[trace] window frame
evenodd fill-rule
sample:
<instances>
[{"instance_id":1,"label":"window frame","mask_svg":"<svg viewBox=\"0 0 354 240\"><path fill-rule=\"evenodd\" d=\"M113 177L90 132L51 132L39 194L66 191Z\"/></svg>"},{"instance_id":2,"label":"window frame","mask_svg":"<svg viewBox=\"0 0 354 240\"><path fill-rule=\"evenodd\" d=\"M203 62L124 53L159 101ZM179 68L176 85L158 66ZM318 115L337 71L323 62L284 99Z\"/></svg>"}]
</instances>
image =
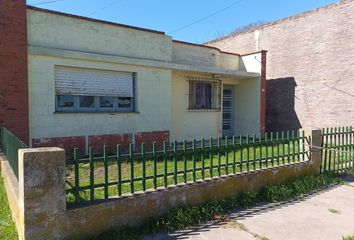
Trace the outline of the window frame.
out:
<instances>
[{"instance_id":1,"label":"window frame","mask_svg":"<svg viewBox=\"0 0 354 240\"><path fill-rule=\"evenodd\" d=\"M118 100L119 96L91 96L94 97L94 102L95 106L93 108L85 107L80 107L80 97L81 97L86 95L81 95L59 94L55 94L55 112L60 113L132 113L136 112L136 97L137 99L136 92L136 73L132 73L133 75L133 97L129 97L131 98L131 107L129 108L119 108L118 105ZM58 106L59 101L58 100L58 96L73 96L74 98L74 106L72 107L62 107ZM100 97L113 97L113 108L101 107L100 106Z\"/></svg>"},{"instance_id":2,"label":"window frame","mask_svg":"<svg viewBox=\"0 0 354 240\"><path fill-rule=\"evenodd\" d=\"M188 102L188 111L197 111L216 112L220 112L221 110L221 89L222 83L220 79L212 78L191 77L187 77L188 85L189 83ZM196 107L195 104L196 98L197 98L195 89L195 85L199 83L200 84L210 84L211 86L211 100L210 107ZM204 86L204 92L206 88Z\"/></svg>"}]
</instances>

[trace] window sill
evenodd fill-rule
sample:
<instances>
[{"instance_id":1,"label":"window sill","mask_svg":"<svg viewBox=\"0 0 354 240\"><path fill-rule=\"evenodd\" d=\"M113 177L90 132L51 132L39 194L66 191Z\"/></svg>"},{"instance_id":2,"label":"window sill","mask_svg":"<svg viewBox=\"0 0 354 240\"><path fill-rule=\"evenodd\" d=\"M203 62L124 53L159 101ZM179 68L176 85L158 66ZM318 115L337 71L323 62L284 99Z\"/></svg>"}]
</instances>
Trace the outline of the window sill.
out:
<instances>
[{"instance_id":1,"label":"window sill","mask_svg":"<svg viewBox=\"0 0 354 240\"><path fill-rule=\"evenodd\" d=\"M74 112L59 111L56 111L52 113L55 114L107 114L111 115L128 114L139 114L139 112L138 111L128 112L114 112L104 111L100 112L84 111L76 112L72 111Z\"/></svg>"},{"instance_id":2,"label":"window sill","mask_svg":"<svg viewBox=\"0 0 354 240\"><path fill-rule=\"evenodd\" d=\"M186 111L191 112L221 112L221 109L189 109Z\"/></svg>"}]
</instances>

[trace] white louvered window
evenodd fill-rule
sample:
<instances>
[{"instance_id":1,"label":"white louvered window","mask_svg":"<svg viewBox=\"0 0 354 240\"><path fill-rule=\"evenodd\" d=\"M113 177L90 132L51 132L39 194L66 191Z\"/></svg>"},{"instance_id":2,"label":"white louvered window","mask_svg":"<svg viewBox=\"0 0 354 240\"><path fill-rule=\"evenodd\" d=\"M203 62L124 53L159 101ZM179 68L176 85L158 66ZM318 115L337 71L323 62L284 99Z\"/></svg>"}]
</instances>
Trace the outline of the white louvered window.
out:
<instances>
[{"instance_id":1,"label":"white louvered window","mask_svg":"<svg viewBox=\"0 0 354 240\"><path fill-rule=\"evenodd\" d=\"M119 72L102 70L56 66L55 69L55 81L56 103L56 111L61 112L133 112L135 109L134 102L135 98L134 83L134 73Z\"/></svg>"}]
</instances>

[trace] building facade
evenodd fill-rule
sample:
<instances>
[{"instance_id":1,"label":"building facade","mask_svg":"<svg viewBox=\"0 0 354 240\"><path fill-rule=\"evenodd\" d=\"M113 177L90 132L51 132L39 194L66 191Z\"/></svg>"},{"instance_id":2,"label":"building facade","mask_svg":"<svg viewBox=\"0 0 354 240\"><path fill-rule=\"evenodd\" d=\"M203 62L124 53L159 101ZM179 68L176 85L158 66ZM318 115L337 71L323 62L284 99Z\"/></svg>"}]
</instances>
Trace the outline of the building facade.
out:
<instances>
[{"instance_id":1,"label":"building facade","mask_svg":"<svg viewBox=\"0 0 354 240\"><path fill-rule=\"evenodd\" d=\"M18 55L22 59L12 60L18 65L18 69L8 70L6 56L1 56L0 83L6 86L1 96L5 103L16 106L21 102L22 108L14 108L13 112L1 106L0 123L18 135L32 147L51 146L60 146L66 149L78 148L87 150L89 145L101 150L103 144L108 144L113 151L116 144L122 144L125 148L130 141L139 146L143 141L150 147L154 140L160 145L164 141L205 138L251 133L258 133L264 130L264 96L265 70L265 50L243 56L230 52L224 52L215 47L192 44L173 40L162 32L91 19L27 6L21 1L6 2L2 1L0 11L6 20L0 28L2 32L15 31L1 46L10 55ZM16 15L27 16L20 19L20 24L11 26ZM12 124L12 116L22 116L18 123ZM10 82L4 78L5 74L13 76ZM9 92L10 87L16 95ZM20 38L18 42L10 40ZM19 44L21 49L15 48ZM22 29L17 31L19 25Z\"/></svg>"}]
</instances>

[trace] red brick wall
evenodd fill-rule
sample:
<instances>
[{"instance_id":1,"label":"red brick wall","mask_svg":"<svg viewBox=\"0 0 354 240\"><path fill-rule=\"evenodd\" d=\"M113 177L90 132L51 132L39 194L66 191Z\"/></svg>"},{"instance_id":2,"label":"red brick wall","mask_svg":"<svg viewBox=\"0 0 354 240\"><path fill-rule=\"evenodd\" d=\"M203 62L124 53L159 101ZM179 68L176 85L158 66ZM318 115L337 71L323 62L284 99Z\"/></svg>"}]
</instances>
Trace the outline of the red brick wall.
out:
<instances>
[{"instance_id":1,"label":"red brick wall","mask_svg":"<svg viewBox=\"0 0 354 240\"><path fill-rule=\"evenodd\" d=\"M88 139L88 146L92 146L93 148L93 152L97 154L101 154L103 151L103 145L107 145L109 152L116 152L117 146L117 144L120 144L121 149L123 152L127 152L129 150L129 146L132 141L132 134L112 134L110 135L101 135L89 136Z\"/></svg>"},{"instance_id":2,"label":"red brick wall","mask_svg":"<svg viewBox=\"0 0 354 240\"><path fill-rule=\"evenodd\" d=\"M72 137L62 137L48 138L36 139L32 139L32 147L36 148L37 147L59 147L65 149L67 158L73 157L73 150L74 148L78 148L81 156L85 155L85 136L74 136Z\"/></svg>"},{"instance_id":3,"label":"red brick wall","mask_svg":"<svg viewBox=\"0 0 354 240\"><path fill-rule=\"evenodd\" d=\"M272 23L256 29L225 38L208 44L220 48L225 51L230 51L244 54L262 49L268 50L267 57L266 115L266 131L273 131L290 129L323 127L354 124L354 12L354 0L345 0L310 12L298 15ZM256 30L259 34L258 42L256 36Z\"/></svg>"},{"instance_id":4,"label":"red brick wall","mask_svg":"<svg viewBox=\"0 0 354 240\"><path fill-rule=\"evenodd\" d=\"M28 143L29 137L28 95L28 82L27 59L27 30L25 0L0 0L0 124L6 127L26 143Z\"/></svg>"},{"instance_id":5,"label":"red brick wall","mask_svg":"<svg viewBox=\"0 0 354 240\"><path fill-rule=\"evenodd\" d=\"M162 149L164 140L165 141L169 141L169 131L156 131L152 132L143 132L135 134L135 143L137 148L140 149L142 143L144 142L147 150L151 150L154 140L156 143L156 147L160 150Z\"/></svg>"},{"instance_id":6,"label":"red brick wall","mask_svg":"<svg viewBox=\"0 0 354 240\"><path fill-rule=\"evenodd\" d=\"M59 137L47 138L36 139L32 139L32 147L60 147L65 149L67 158L72 160L73 154L73 148L79 148L80 157L86 155L88 147L92 147L93 155L101 155L103 152L103 146L107 145L109 154L116 152L117 144L120 144L122 153L126 153L129 151L129 147L130 143L134 143L135 151L141 150L141 143L145 142L146 150L151 151L154 140L158 149L162 151L163 141L169 141L169 131L154 131L152 132L139 132L135 134L133 140L133 134L129 133L121 134L101 135L83 136ZM86 137L87 139L87 145L86 142Z\"/></svg>"}]
</instances>

